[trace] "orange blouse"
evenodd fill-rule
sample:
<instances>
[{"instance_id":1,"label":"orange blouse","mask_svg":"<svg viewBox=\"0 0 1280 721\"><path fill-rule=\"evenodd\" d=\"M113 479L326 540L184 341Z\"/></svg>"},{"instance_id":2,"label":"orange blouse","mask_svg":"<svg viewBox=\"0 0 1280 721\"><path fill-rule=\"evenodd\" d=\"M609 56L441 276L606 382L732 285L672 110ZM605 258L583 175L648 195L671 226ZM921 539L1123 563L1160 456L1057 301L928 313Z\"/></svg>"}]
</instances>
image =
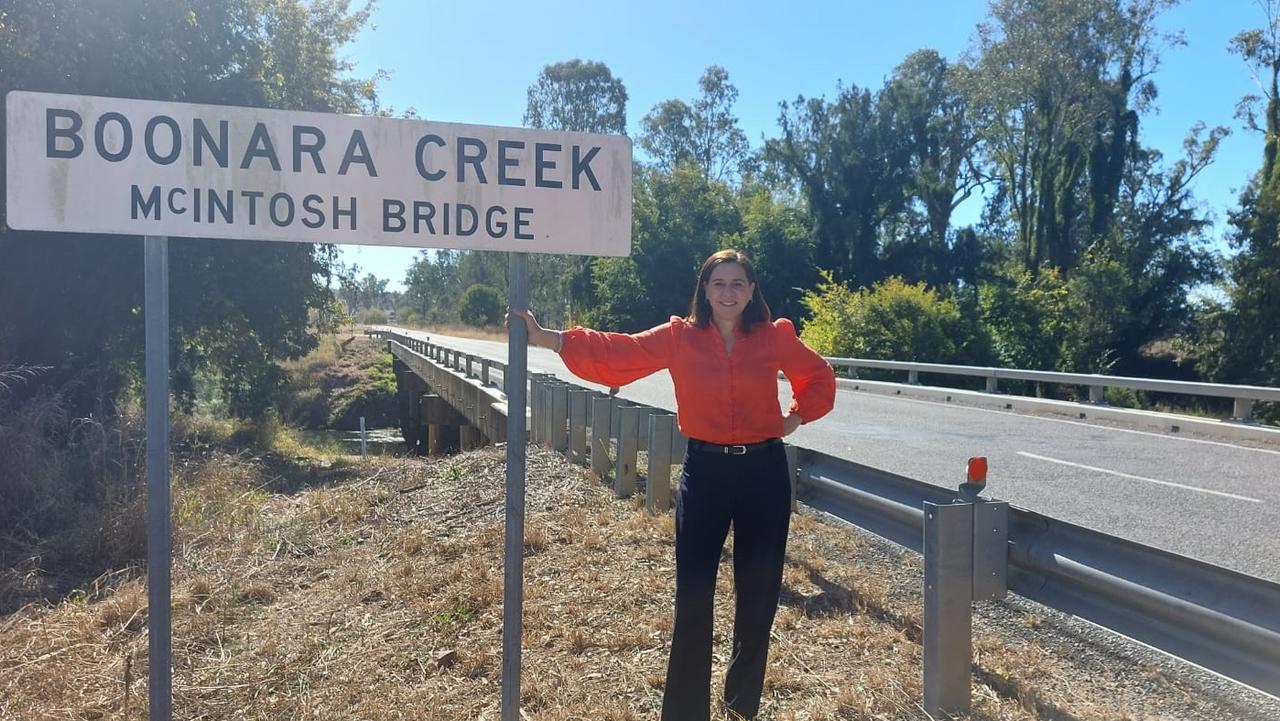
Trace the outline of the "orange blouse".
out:
<instances>
[{"instance_id":1,"label":"orange blouse","mask_svg":"<svg viewBox=\"0 0 1280 721\"><path fill-rule=\"evenodd\" d=\"M790 409L808 423L828 413L834 405L835 384L833 368L819 355L799 340L791 321L785 319L759 324L748 334L737 331L732 353L725 352L724 342L714 324L700 329L685 319L674 316L666 323L636 334L604 332L578 327L562 332L561 358L572 372L585 380L609 386L621 386L667 368L673 380L677 403L677 422L682 433L687 437L719 444L748 444L783 436L783 420L778 398L778 371L782 371L791 383L793 398Z\"/></svg>"}]
</instances>

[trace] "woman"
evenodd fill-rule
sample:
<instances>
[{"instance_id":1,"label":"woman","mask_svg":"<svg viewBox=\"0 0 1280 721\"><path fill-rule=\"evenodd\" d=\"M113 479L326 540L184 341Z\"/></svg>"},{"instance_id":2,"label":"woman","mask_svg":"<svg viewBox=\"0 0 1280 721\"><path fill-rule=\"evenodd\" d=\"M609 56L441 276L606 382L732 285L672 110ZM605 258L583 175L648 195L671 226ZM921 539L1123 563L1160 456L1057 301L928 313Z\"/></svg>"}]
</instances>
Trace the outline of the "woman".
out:
<instances>
[{"instance_id":1,"label":"woman","mask_svg":"<svg viewBox=\"0 0 1280 721\"><path fill-rule=\"evenodd\" d=\"M689 441L676 498L676 587L675 620L662 712L662 721L709 720L714 588L720 555L730 524L734 530L734 572L736 603L732 649L724 684L724 704L748 720L758 713L770 632L779 597L790 514L789 470L781 438L830 411L834 401L834 374L828 362L800 341L790 320L773 321L749 260L737 250L721 250L705 260L695 286L688 318L672 317L669 322L637 334L607 333L581 328L560 332L544 329L527 310L513 309L512 314L524 318L532 344L557 350L570 371L591 382L620 387L666 367L674 382L679 427ZM777 377L781 370L791 382L793 401L784 415L779 404Z\"/></svg>"}]
</instances>

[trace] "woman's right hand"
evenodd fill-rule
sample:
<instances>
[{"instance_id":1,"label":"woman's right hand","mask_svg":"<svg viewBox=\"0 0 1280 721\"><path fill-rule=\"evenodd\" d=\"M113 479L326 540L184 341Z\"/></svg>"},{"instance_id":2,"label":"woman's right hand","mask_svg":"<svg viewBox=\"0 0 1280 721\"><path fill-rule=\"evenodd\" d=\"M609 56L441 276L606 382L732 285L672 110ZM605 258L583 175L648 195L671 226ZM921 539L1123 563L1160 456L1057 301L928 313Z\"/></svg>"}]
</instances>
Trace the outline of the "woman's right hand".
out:
<instances>
[{"instance_id":1,"label":"woman's right hand","mask_svg":"<svg viewBox=\"0 0 1280 721\"><path fill-rule=\"evenodd\" d=\"M526 327L528 340L533 345L557 350L560 342L559 334L555 331L544 329L528 309L520 308L509 308L505 324L509 327L512 316L522 319Z\"/></svg>"}]
</instances>

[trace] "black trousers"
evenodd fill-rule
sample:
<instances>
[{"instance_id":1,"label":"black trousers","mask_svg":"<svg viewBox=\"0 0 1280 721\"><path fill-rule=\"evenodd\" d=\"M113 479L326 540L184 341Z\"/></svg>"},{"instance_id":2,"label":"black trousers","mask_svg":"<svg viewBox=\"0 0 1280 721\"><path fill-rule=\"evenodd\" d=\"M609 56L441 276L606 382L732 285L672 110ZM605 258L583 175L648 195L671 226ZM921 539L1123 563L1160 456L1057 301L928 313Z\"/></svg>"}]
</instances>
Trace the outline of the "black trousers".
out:
<instances>
[{"instance_id":1,"label":"black trousers","mask_svg":"<svg viewBox=\"0 0 1280 721\"><path fill-rule=\"evenodd\" d=\"M784 446L779 444L738 457L691 450L686 454L676 500L676 592L674 629L662 711L662 721L705 721L709 720L714 594L718 565L729 527L734 529L734 573L736 602L732 648L724 685L724 705L745 718L753 718L758 711L763 684L770 631L778 603L790 516L790 481Z\"/></svg>"}]
</instances>

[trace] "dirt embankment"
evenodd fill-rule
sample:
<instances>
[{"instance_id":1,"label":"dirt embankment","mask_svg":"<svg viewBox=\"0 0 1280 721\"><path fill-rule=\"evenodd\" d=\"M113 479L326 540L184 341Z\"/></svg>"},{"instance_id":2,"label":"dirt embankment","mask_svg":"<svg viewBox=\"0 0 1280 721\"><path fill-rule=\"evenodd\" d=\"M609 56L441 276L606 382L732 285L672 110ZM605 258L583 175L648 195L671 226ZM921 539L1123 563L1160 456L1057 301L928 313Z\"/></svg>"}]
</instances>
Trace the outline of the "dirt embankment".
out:
<instances>
[{"instance_id":1,"label":"dirt embankment","mask_svg":"<svg viewBox=\"0 0 1280 721\"><path fill-rule=\"evenodd\" d=\"M359 418L365 417L367 427L390 427L397 423L396 387L391 358L384 344L357 332L323 337L318 348L302 359L284 364L289 376L289 398L283 409L284 420L306 429L359 430Z\"/></svg>"},{"instance_id":2,"label":"dirt embankment","mask_svg":"<svg viewBox=\"0 0 1280 721\"><path fill-rule=\"evenodd\" d=\"M223 454L177 472L174 607L175 707L180 718L497 720L500 699L505 455L501 447L440 459L345 460L286 473L266 460ZM525 566L523 711L538 721L657 719L663 685L673 590L673 526L671 514L647 515L635 500L615 500L605 486L551 452L529 448ZM920 719L919 559L804 511L794 521L761 719ZM31 606L0 620L0 717L4 719L142 718L146 708L146 596L143 578L118 578L53 606ZM974 720L1260 719L1248 709L1225 707L1155 668L1084 645L1054 642L1043 618L1010 613L1002 629L980 620L975 657ZM731 546L722 565L717 606L715 674L724 673L732 614Z\"/></svg>"}]
</instances>

